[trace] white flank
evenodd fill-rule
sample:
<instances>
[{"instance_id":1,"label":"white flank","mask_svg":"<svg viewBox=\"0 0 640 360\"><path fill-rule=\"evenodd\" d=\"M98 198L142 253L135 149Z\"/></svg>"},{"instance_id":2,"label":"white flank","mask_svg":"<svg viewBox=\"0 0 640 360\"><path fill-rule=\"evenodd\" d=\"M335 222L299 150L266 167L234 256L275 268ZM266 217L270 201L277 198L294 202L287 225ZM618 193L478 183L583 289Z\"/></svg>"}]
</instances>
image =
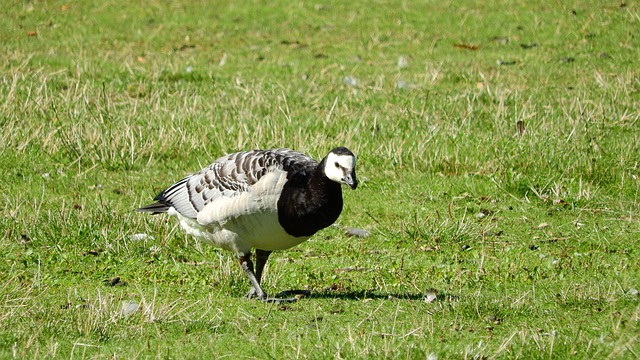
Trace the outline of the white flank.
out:
<instances>
[{"instance_id":1,"label":"white flank","mask_svg":"<svg viewBox=\"0 0 640 360\"><path fill-rule=\"evenodd\" d=\"M253 248L265 250L283 250L297 245L305 241L309 237L294 237L286 233L278 222L277 203L282 189L287 180L287 173L283 171L275 171L265 175L247 191L239 193L235 196L223 196L219 197L199 211L196 219L183 216L173 208L169 209L168 214L176 216L187 233L202 241L239 254L247 253Z\"/></svg>"}]
</instances>

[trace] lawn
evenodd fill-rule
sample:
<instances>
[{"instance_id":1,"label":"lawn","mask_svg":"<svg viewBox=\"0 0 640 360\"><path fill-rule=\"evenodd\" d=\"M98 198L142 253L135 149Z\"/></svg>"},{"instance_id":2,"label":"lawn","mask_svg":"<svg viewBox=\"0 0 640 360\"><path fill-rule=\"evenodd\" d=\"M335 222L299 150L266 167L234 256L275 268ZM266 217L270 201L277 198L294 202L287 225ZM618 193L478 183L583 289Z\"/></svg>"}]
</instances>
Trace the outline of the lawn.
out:
<instances>
[{"instance_id":1,"label":"lawn","mask_svg":"<svg viewBox=\"0 0 640 360\"><path fill-rule=\"evenodd\" d=\"M0 15L0 169L0 358L350 358L459 359L640 358L640 83L640 7L633 1L479 1L313 1L53 1L13 1ZM175 219L134 212L163 189L224 154L252 148L290 147L320 159L334 146L347 146L358 155L358 190L344 189L345 207L336 225L325 229L300 246L273 254L267 267L264 288L270 295L286 289L309 289L311 295L289 304L270 304L244 298L250 284L231 254L184 236ZM369 237L350 237L347 228L367 229Z\"/></svg>"}]
</instances>

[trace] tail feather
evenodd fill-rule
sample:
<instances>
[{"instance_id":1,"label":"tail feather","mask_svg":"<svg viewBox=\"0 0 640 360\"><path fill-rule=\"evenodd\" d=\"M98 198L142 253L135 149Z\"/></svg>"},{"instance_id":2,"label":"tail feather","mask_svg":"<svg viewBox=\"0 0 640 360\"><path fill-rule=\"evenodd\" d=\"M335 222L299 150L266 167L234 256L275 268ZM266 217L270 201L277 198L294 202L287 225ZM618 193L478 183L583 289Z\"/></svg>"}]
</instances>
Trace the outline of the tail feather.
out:
<instances>
[{"instance_id":1,"label":"tail feather","mask_svg":"<svg viewBox=\"0 0 640 360\"><path fill-rule=\"evenodd\" d=\"M146 206L137 209L137 211L142 212L150 212L155 215L155 214L166 213L171 206L165 203L159 202L155 202L157 203L150 204Z\"/></svg>"}]
</instances>

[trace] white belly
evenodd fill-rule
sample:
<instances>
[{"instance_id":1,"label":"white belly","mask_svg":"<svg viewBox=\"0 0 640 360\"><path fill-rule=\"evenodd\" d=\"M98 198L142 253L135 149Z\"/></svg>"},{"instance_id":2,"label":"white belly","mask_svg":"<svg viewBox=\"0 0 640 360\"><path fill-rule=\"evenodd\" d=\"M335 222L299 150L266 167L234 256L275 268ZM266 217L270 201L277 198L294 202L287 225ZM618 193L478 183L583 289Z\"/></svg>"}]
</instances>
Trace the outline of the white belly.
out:
<instances>
[{"instance_id":1,"label":"white belly","mask_svg":"<svg viewBox=\"0 0 640 360\"><path fill-rule=\"evenodd\" d=\"M286 233L278 223L277 212L262 212L230 219L223 223L211 223L206 226L200 225L195 219L187 218L175 212L182 227L188 234L192 235L200 241L231 251L239 255L247 253L253 248L270 251L287 249L297 245L307 240L309 236L294 237Z\"/></svg>"}]
</instances>

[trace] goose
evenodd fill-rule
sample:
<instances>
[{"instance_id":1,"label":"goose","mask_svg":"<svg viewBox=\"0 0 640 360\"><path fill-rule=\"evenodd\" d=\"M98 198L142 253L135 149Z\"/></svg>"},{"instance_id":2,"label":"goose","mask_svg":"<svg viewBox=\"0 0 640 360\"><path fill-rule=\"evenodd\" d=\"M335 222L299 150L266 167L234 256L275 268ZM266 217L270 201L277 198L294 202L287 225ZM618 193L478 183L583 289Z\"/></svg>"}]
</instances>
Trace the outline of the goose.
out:
<instances>
[{"instance_id":1,"label":"goose","mask_svg":"<svg viewBox=\"0 0 640 360\"><path fill-rule=\"evenodd\" d=\"M282 299L269 297L260 284L266 262L273 251L286 249L299 245L320 230L329 226L337 220L343 208L342 183L355 190L358 184L355 171L356 155L345 147L335 147L319 163L305 154L286 148L237 152L220 157L210 165L197 172L182 179L161 192L154 198L156 202L138 209L138 211L175 216L186 233L201 241L232 252L251 283L251 287L247 297L267 301L295 301L296 298ZM255 248L255 271L251 256Z\"/></svg>"}]
</instances>

